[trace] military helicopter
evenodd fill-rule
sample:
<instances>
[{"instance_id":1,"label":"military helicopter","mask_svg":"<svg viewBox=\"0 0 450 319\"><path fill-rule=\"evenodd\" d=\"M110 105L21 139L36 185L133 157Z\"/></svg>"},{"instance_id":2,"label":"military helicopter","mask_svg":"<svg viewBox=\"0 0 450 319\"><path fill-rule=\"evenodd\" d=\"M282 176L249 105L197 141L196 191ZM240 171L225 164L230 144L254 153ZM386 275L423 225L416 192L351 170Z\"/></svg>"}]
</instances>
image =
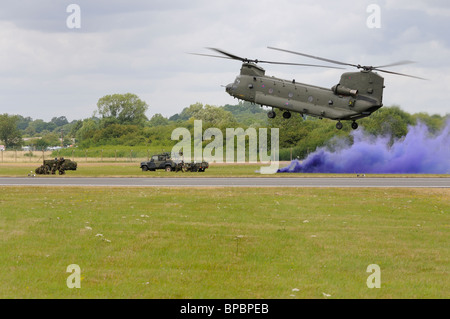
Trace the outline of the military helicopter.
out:
<instances>
[{"instance_id":1,"label":"military helicopter","mask_svg":"<svg viewBox=\"0 0 450 319\"><path fill-rule=\"evenodd\" d=\"M265 70L256 64L260 63L343 69L342 67L269 61L243 58L216 48L207 48L221 54L221 55L190 53L196 55L237 60L242 62L240 73L233 83L226 85L226 92L236 98L272 108L267 114L269 118L274 118L276 114L273 109L277 108L283 111L283 117L288 120L291 116L291 112L298 112L301 116L308 115L316 117L337 120L336 129L342 129L342 120L352 121L351 128L358 129L357 120L368 116L383 106L382 101L384 85L384 79L374 71L410 77L424 80L423 78L381 69L382 68L415 63L411 61L403 61L381 66L364 66L327 59L298 52L271 47L267 48L302 56L343 66L349 66L357 68L360 72L347 72L342 74L339 82L330 89L296 82L295 80L286 80L265 75Z\"/></svg>"}]
</instances>

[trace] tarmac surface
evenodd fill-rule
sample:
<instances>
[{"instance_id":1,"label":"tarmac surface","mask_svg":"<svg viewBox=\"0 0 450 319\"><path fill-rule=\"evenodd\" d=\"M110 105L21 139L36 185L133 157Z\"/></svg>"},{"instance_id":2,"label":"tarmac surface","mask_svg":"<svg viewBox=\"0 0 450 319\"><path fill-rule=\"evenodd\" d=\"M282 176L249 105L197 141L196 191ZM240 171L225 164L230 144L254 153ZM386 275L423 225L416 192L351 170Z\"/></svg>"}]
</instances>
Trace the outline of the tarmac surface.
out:
<instances>
[{"instance_id":1,"label":"tarmac surface","mask_svg":"<svg viewBox=\"0 0 450 319\"><path fill-rule=\"evenodd\" d=\"M370 177L353 177L355 178L343 177L321 178L317 177L309 178L303 177L299 178L285 177L191 177L165 177L161 178L157 177L145 178L109 177L96 177L92 178L84 177L70 177L53 176L49 177L0 177L0 186L78 186L117 187L350 187L366 187L425 188L450 188L450 178L445 177L439 178L417 177L399 178L382 177L384 178Z\"/></svg>"}]
</instances>

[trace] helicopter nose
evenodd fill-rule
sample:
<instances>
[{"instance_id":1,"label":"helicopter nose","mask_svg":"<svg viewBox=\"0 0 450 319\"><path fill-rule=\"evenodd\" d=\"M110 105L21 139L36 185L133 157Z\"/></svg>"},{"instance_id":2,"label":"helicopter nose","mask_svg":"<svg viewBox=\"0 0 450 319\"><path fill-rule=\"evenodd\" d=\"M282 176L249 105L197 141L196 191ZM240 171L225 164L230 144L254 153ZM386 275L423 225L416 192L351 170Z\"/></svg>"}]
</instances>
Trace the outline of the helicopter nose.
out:
<instances>
[{"instance_id":1,"label":"helicopter nose","mask_svg":"<svg viewBox=\"0 0 450 319\"><path fill-rule=\"evenodd\" d=\"M230 94L232 89L232 84L228 84L226 87L226 92Z\"/></svg>"}]
</instances>

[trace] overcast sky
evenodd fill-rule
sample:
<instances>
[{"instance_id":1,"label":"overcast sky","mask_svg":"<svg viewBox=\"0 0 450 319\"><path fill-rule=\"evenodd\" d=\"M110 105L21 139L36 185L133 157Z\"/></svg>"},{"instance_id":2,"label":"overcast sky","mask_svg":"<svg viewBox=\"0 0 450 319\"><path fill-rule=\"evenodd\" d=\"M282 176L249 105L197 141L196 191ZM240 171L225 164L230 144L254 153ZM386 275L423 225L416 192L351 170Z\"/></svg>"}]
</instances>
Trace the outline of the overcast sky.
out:
<instances>
[{"instance_id":1,"label":"overcast sky","mask_svg":"<svg viewBox=\"0 0 450 319\"><path fill-rule=\"evenodd\" d=\"M220 0L117 0L28 0L12 1L0 0L0 113L18 114L48 120L53 117L65 115L69 120L89 118L96 109L97 100L107 94L134 92L149 105L148 118L159 112L168 117L197 102L218 106L238 103L220 86L233 82L240 69L240 62L189 55L188 52L209 53L204 47L215 47L249 58L315 64L319 61L267 49L272 46L355 64L382 65L403 60L412 60L418 63L393 67L389 69L430 79L425 81L382 73L385 80L384 105L398 105L410 113L423 112L444 114L449 113L450 91L450 4L447 0L339 0L262 0L254 1ZM342 70L270 65L262 65L266 70L266 74L329 88L338 82ZM67 21L73 12L66 12L69 4L78 4L81 10L79 28L68 28ZM366 10L371 3L380 7L380 28L369 28L366 21L372 13Z\"/></svg>"}]
</instances>

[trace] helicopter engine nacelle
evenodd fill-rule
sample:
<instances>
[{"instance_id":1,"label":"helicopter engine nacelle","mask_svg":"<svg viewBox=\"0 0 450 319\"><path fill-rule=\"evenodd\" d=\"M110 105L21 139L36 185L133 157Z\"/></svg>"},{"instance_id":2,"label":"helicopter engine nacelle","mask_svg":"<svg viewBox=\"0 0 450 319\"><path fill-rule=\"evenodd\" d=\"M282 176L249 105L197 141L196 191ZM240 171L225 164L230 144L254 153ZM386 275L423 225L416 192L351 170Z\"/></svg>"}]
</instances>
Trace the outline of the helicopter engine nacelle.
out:
<instances>
[{"instance_id":1,"label":"helicopter engine nacelle","mask_svg":"<svg viewBox=\"0 0 450 319\"><path fill-rule=\"evenodd\" d=\"M338 84L334 86L333 85L332 90L333 92L338 95L349 96L356 96L358 92L358 90L354 89L350 89L341 85L342 84Z\"/></svg>"}]
</instances>

